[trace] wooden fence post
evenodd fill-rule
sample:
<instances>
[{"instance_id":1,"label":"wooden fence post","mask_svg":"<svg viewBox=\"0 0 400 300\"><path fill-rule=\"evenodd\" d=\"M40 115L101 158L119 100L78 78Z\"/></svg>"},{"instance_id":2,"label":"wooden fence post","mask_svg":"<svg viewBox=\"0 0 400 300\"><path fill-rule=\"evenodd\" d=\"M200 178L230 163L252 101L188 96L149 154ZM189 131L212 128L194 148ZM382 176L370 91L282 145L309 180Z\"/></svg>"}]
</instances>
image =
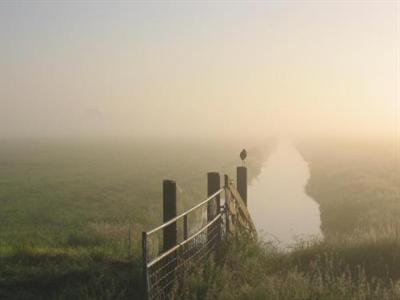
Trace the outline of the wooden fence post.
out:
<instances>
[{"instance_id":1,"label":"wooden fence post","mask_svg":"<svg viewBox=\"0 0 400 300\"><path fill-rule=\"evenodd\" d=\"M228 207L232 204L230 204L229 185L229 177L225 173L224 178L225 197L225 213L224 211L225 217L225 226L226 224L225 233L225 237L227 237L229 233L230 229L229 225L230 219L230 207Z\"/></svg>"},{"instance_id":2,"label":"wooden fence post","mask_svg":"<svg viewBox=\"0 0 400 300\"><path fill-rule=\"evenodd\" d=\"M237 189L244 202L244 203L247 207L247 168L243 166L239 166L241 167L237 167Z\"/></svg>"},{"instance_id":3,"label":"wooden fence post","mask_svg":"<svg viewBox=\"0 0 400 300\"><path fill-rule=\"evenodd\" d=\"M214 194L220 190L220 177L219 173L215 172L209 172L207 175L207 193L208 197ZM209 247L213 247L215 243L219 243L221 236L221 227L218 221L210 226L207 230L207 238ZM217 195L215 200L209 201L207 205L207 222L212 221L220 212L220 195ZM215 239L215 235L217 235L217 239ZM214 232L217 231L217 233Z\"/></svg>"},{"instance_id":4,"label":"wooden fence post","mask_svg":"<svg viewBox=\"0 0 400 300\"><path fill-rule=\"evenodd\" d=\"M144 298L147 299L148 299L148 279L147 260L147 236L146 232L142 232L142 254L143 270L144 288Z\"/></svg>"},{"instance_id":5,"label":"wooden fence post","mask_svg":"<svg viewBox=\"0 0 400 300\"><path fill-rule=\"evenodd\" d=\"M165 223L177 216L177 211L176 182L171 180L163 180L163 223ZM166 259L163 270L161 273L164 281L164 289L165 295L169 295L173 288L176 276L175 271L177 264L177 254L176 252L169 255ZM163 229L163 250L164 252L177 245L177 226L176 222L174 222Z\"/></svg>"},{"instance_id":6,"label":"wooden fence post","mask_svg":"<svg viewBox=\"0 0 400 300\"><path fill-rule=\"evenodd\" d=\"M220 190L220 177L219 173L215 172L209 172L207 175L207 196L209 197L215 193L219 190ZM207 206L207 217L208 221L211 221L220 211L220 195L216 196L216 201L210 201Z\"/></svg>"},{"instance_id":7,"label":"wooden fence post","mask_svg":"<svg viewBox=\"0 0 400 300\"><path fill-rule=\"evenodd\" d=\"M229 178L227 174L225 174L224 177L224 187L227 188L228 188L229 182Z\"/></svg>"},{"instance_id":8,"label":"wooden fence post","mask_svg":"<svg viewBox=\"0 0 400 300\"><path fill-rule=\"evenodd\" d=\"M171 180L164 180L163 183L163 223L164 223L176 217L177 213L176 185L176 182ZM177 228L176 221L163 229L163 250L165 251L173 247L177 244Z\"/></svg>"}]
</instances>

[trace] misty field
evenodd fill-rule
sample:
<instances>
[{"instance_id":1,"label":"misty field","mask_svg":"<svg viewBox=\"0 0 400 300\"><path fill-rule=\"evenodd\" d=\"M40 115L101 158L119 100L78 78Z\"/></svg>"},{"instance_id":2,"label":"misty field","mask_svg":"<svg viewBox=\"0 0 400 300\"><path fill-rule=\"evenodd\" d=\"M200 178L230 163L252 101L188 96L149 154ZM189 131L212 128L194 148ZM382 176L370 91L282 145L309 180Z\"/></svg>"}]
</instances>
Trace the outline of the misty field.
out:
<instances>
[{"instance_id":1,"label":"misty field","mask_svg":"<svg viewBox=\"0 0 400 300\"><path fill-rule=\"evenodd\" d=\"M240 163L238 155L243 143L212 140L183 141L179 140L109 140L4 140L0 144L0 298L13 299L56 299L84 298L96 299L141 298L143 291L139 238L141 231L161 223L162 191L162 179L175 179L179 187L178 205L180 211L202 200L206 194L206 172L217 171L234 175L236 165ZM260 169L266 147L252 148L248 161L250 177L254 177Z\"/></svg>"},{"instance_id":2,"label":"misty field","mask_svg":"<svg viewBox=\"0 0 400 300\"><path fill-rule=\"evenodd\" d=\"M179 211L205 198L206 190L206 171L217 171L233 175L238 164L238 150L242 145L237 142L200 141L196 142L142 140L138 141L104 140L58 140L11 140L2 142L0 152L0 299L142 299L143 293L139 232L161 223L161 181L166 178L176 179L179 187ZM310 165L311 177L306 190L320 205L324 240L301 241L288 253L272 243L253 243L245 239L239 243L224 245L226 256L217 260L211 259L202 267L198 267L188 276L178 291L177 298L186 299L400 299L400 194L398 149L388 142L304 140L297 143L299 150ZM257 175L273 144L269 142L249 149L248 165L251 179Z\"/></svg>"},{"instance_id":3,"label":"misty field","mask_svg":"<svg viewBox=\"0 0 400 300\"><path fill-rule=\"evenodd\" d=\"M217 265L211 261L186 281L181 293L188 299L378 299L400 299L400 172L399 149L395 147L395 141L382 141L304 140L298 143L298 148L310 165L311 177L306 190L320 203L322 227L325 236L324 240L301 241L289 252L280 250L273 243L255 244L246 241L226 248L227 256Z\"/></svg>"}]
</instances>

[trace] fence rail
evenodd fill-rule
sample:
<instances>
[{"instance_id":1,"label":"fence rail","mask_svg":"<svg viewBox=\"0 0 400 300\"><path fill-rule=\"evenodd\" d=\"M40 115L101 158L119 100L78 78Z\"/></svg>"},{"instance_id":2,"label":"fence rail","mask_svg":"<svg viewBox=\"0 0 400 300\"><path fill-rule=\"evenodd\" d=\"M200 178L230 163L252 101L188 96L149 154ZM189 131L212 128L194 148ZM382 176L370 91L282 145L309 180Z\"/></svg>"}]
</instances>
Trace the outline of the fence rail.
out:
<instances>
[{"instance_id":1,"label":"fence rail","mask_svg":"<svg viewBox=\"0 0 400 300\"><path fill-rule=\"evenodd\" d=\"M146 297L148 299L168 299L172 298L182 275L197 263L218 249L223 241L233 236L238 237L241 233L245 233L255 239L257 238L256 230L249 214L243 196L226 174L224 187L220 188L220 178L218 173L208 173L208 198L176 217L176 183L171 181L164 181L164 223L150 231L142 233L143 263ZM240 182L240 186L246 186L246 193L242 193L247 199L247 183ZM222 206L220 202L221 196L224 196ZM243 175L243 166L240 171Z\"/></svg>"},{"instance_id":2,"label":"fence rail","mask_svg":"<svg viewBox=\"0 0 400 300\"><path fill-rule=\"evenodd\" d=\"M227 212L227 218L226 223L227 229L231 234L235 234L236 236L241 233L245 232L250 235L253 239L257 240L257 231L253 222L250 214L240 194L232 183L231 181L227 186L226 190L226 194L225 198L227 199L225 203L226 208Z\"/></svg>"}]
</instances>

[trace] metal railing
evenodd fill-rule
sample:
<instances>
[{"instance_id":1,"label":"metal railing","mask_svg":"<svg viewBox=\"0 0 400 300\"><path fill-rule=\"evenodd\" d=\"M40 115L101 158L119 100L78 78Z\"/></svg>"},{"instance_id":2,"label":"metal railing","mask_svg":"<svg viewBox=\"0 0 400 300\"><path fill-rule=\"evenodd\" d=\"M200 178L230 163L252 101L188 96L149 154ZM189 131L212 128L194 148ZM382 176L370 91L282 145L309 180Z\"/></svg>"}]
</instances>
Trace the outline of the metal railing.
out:
<instances>
[{"instance_id":1,"label":"metal railing","mask_svg":"<svg viewBox=\"0 0 400 300\"><path fill-rule=\"evenodd\" d=\"M239 193L233 184L225 175L225 186L200 203L181 214L164 223L156 228L142 234L143 259L146 295L146 299L170 299L175 292L182 274L198 262L217 250L222 241L233 235L237 237L242 232L248 233L252 237L256 239L256 231L250 215ZM171 226L176 226L177 238L177 243L168 249L161 247L164 231ZM220 205L220 197L224 191L225 197L224 205Z\"/></svg>"}]
</instances>

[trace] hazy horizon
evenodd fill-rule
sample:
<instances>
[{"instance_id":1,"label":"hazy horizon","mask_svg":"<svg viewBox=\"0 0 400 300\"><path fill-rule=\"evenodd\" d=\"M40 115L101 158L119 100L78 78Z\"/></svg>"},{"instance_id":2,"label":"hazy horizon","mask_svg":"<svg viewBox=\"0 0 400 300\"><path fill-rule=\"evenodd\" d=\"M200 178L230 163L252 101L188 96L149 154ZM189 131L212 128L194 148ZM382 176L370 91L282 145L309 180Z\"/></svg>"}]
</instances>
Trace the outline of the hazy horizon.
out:
<instances>
[{"instance_id":1,"label":"hazy horizon","mask_svg":"<svg viewBox=\"0 0 400 300\"><path fill-rule=\"evenodd\" d=\"M332 1L318 3L285 1L224 3L142 2L112 2L38 3L3 1L0 5L0 83L0 138L25 137L113 137L209 137L232 136L245 137L290 135L295 136L400 137L399 62L400 36L399 5L397 1L341 3Z\"/></svg>"}]
</instances>

